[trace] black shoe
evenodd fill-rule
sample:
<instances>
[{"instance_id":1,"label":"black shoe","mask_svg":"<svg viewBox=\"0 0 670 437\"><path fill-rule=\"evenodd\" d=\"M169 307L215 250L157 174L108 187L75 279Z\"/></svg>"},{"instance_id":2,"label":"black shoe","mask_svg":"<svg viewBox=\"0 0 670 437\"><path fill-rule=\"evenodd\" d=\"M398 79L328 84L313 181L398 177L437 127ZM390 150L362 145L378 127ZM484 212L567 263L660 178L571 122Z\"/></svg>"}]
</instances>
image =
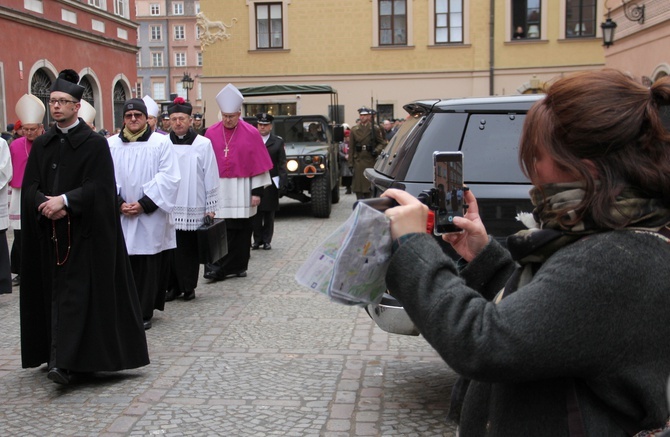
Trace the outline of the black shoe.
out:
<instances>
[{"instance_id":1,"label":"black shoe","mask_svg":"<svg viewBox=\"0 0 670 437\"><path fill-rule=\"evenodd\" d=\"M266 243L263 245L263 249L266 250L271 250L271 245L270 243Z\"/></svg>"},{"instance_id":2,"label":"black shoe","mask_svg":"<svg viewBox=\"0 0 670 437\"><path fill-rule=\"evenodd\" d=\"M169 302L174 300L182 294L181 292L177 292L176 290L172 289L166 293L165 302Z\"/></svg>"},{"instance_id":3,"label":"black shoe","mask_svg":"<svg viewBox=\"0 0 670 437\"><path fill-rule=\"evenodd\" d=\"M69 371L62 369L54 367L55 368L50 369L47 375L48 379L58 384L66 385L70 383L71 377Z\"/></svg>"},{"instance_id":4,"label":"black shoe","mask_svg":"<svg viewBox=\"0 0 670 437\"><path fill-rule=\"evenodd\" d=\"M226 279L228 277L238 277L242 278L243 277L247 277L247 271L239 271L241 272L231 273L226 275Z\"/></svg>"},{"instance_id":5,"label":"black shoe","mask_svg":"<svg viewBox=\"0 0 670 437\"><path fill-rule=\"evenodd\" d=\"M147 330L151 329L152 325L152 324L151 320L144 320L143 323L144 329Z\"/></svg>"},{"instance_id":6,"label":"black shoe","mask_svg":"<svg viewBox=\"0 0 670 437\"><path fill-rule=\"evenodd\" d=\"M352 194L352 192L351 187L347 187L345 193L346 194Z\"/></svg>"},{"instance_id":7,"label":"black shoe","mask_svg":"<svg viewBox=\"0 0 670 437\"><path fill-rule=\"evenodd\" d=\"M12 286L19 286L20 284L20 279L19 275L17 275L11 280Z\"/></svg>"},{"instance_id":8,"label":"black shoe","mask_svg":"<svg viewBox=\"0 0 670 437\"><path fill-rule=\"evenodd\" d=\"M191 291L184 292L183 295L183 300L185 301L189 301L195 299L195 291L193 290L189 290Z\"/></svg>"},{"instance_id":9,"label":"black shoe","mask_svg":"<svg viewBox=\"0 0 670 437\"><path fill-rule=\"evenodd\" d=\"M251 245L251 249L254 250L258 250L260 248L261 244L259 243L254 243Z\"/></svg>"}]
</instances>

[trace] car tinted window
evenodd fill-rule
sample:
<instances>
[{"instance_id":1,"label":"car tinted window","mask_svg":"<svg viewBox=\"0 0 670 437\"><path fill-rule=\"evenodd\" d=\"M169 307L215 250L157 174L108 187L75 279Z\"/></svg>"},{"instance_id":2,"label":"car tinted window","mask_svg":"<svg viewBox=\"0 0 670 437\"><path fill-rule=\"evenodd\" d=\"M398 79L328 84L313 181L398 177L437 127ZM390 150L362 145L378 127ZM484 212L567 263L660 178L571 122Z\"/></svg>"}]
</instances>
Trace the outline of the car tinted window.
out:
<instances>
[{"instance_id":1,"label":"car tinted window","mask_svg":"<svg viewBox=\"0 0 670 437\"><path fill-rule=\"evenodd\" d=\"M413 182L432 182L433 174L433 151L458 151L466 120L468 115L464 113L434 113L428 120L428 124L424 131L414 154L406 176L404 181Z\"/></svg>"},{"instance_id":2,"label":"car tinted window","mask_svg":"<svg viewBox=\"0 0 670 437\"><path fill-rule=\"evenodd\" d=\"M470 183L528 183L528 179L523 174L518 163L518 147L525 114L472 114L469 118L461 149L464 155L464 168L465 180Z\"/></svg>"},{"instance_id":3,"label":"car tinted window","mask_svg":"<svg viewBox=\"0 0 670 437\"><path fill-rule=\"evenodd\" d=\"M400 163L402 162L412 143L408 139L414 131L416 127L425 117L417 116L407 118L398 131L393 137L385 148L384 151L375 162L375 169L382 174L395 178L397 174L397 170L401 167Z\"/></svg>"}]
</instances>

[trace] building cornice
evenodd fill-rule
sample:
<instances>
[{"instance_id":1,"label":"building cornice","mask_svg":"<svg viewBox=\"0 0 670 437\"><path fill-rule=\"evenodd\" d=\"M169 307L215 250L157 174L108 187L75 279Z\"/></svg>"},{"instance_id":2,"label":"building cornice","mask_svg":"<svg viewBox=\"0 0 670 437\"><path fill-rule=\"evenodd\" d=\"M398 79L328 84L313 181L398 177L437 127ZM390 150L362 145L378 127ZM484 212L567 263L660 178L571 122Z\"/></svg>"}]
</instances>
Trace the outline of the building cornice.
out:
<instances>
[{"instance_id":1,"label":"building cornice","mask_svg":"<svg viewBox=\"0 0 670 437\"><path fill-rule=\"evenodd\" d=\"M0 18L5 19L29 26L89 42L128 52L135 53L139 50L137 46L132 44L122 42L112 38L83 31L76 28L60 24L56 22L24 13L0 5ZM137 27L136 23L129 22L133 28ZM103 17L109 18L108 14ZM74 4L74 2L66 2Z\"/></svg>"}]
</instances>

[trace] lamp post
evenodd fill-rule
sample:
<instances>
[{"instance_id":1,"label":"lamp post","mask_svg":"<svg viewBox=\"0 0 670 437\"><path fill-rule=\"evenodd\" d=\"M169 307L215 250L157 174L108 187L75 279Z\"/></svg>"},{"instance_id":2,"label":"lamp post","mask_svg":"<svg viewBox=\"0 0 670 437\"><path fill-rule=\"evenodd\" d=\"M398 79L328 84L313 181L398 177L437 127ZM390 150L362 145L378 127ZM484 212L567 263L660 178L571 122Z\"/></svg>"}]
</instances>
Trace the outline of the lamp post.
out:
<instances>
[{"instance_id":1,"label":"lamp post","mask_svg":"<svg viewBox=\"0 0 670 437\"><path fill-rule=\"evenodd\" d=\"M190 77L189 73L184 73L184 75L181 81L182 84L184 89L186 89L186 99L188 102L189 98L189 90L193 89L194 83L194 79Z\"/></svg>"}]
</instances>

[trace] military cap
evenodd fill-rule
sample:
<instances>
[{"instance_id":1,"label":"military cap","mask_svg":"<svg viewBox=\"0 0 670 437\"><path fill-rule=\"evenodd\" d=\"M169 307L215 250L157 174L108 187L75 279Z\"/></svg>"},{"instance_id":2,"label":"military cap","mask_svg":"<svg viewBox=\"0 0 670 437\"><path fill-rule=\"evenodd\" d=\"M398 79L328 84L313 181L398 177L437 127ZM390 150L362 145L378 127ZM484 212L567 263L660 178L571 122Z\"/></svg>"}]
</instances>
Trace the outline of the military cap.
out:
<instances>
[{"instance_id":1,"label":"military cap","mask_svg":"<svg viewBox=\"0 0 670 437\"><path fill-rule=\"evenodd\" d=\"M258 124L270 124L273 122L274 118L271 114L265 113L260 113L256 115L256 116Z\"/></svg>"}]
</instances>

